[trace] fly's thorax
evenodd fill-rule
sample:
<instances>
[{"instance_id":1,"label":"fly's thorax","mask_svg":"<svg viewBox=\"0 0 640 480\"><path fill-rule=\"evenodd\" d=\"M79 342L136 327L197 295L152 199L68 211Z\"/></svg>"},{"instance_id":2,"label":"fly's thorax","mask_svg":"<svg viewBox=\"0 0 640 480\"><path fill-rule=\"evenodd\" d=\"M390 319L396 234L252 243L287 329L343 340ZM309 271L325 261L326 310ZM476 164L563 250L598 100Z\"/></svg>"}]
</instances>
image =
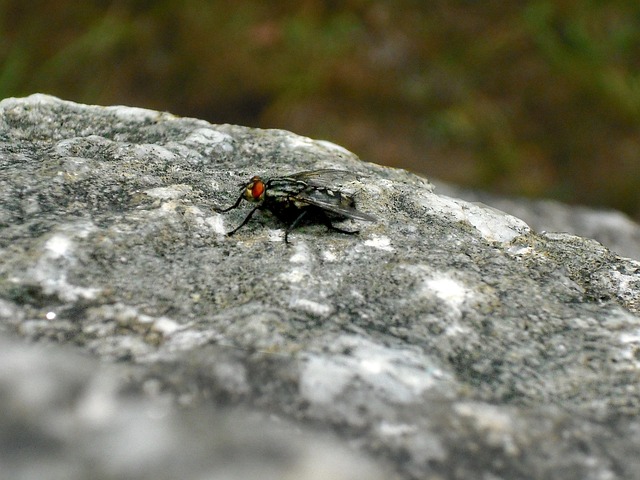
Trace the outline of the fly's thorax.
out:
<instances>
[{"instance_id":1,"label":"fly's thorax","mask_svg":"<svg viewBox=\"0 0 640 480\"><path fill-rule=\"evenodd\" d=\"M268 187L265 195L270 198L274 199L289 198L299 194L309 186L306 183L288 178L273 178L266 183Z\"/></svg>"}]
</instances>

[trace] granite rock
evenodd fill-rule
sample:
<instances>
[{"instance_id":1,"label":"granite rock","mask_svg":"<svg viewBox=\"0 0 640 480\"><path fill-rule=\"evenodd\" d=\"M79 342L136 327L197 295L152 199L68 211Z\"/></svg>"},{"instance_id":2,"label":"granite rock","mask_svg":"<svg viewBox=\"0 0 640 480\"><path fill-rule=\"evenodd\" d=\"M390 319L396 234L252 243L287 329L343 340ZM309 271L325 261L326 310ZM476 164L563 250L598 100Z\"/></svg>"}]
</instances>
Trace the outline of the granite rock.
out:
<instances>
[{"instance_id":1,"label":"granite rock","mask_svg":"<svg viewBox=\"0 0 640 480\"><path fill-rule=\"evenodd\" d=\"M356 479L382 479L382 469L335 437L306 429L276 416L248 410L217 409L212 404L192 409L175 409L173 397L160 393L160 381L149 380L136 389L127 389L126 369L100 364L95 358L52 346L27 346L3 337L0 341L0 429L0 479L57 479L64 480L97 479L256 479L279 480L285 478L347 480Z\"/></svg>"},{"instance_id":2,"label":"granite rock","mask_svg":"<svg viewBox=\"0 0 640 480\"><path fill-rule=\"evenodd\" d=\"M3 407L10 429L0 429L2 445L19 445L22 430L35 432L35 444L46 449L52 464L74 464L81 479L86 463L98 462L106 478L131 478L129 470L115 470L95 452L108 452L107 443L137 456L122 440L138 434L157 438L160 445L138 455L161 459L156 467L136 469L138 478L157 477L169 448L181 455L191 451L190 430L199 445L213 445L211 459L237 460L229 469L256 468L232 448L226 457L217 425L246 432L245 416L259 415L257 432L270 432L269 418L283 419L272 454L265 455L265 472L284 450L299 458L324 458L339 473L314 476L323 462L290 478L365 478L442 479L605 479L640 478L640 263L617 255L594 240L563 233L536 233L524 221L492 208L436 194L428 181L404 171L363 163L342 147L284 132L210 123L137 108L84 106L41 95L0 102L0 325L7 351L21 352L25 338L80 360L64 360L79 378L62 391L73 402L75 386L99 383L107 367L114 400L93 406L98 417L117 410L118 419L97 426L99 441L78 413L52 420L48 412L65 410L47 381L49 365L44 359L31 370L11 369L0 378L0 393L25 380L31 387L18 397L26 401L34 394L39 413L25 416ZM340 187L354 193L359 209L380 219L374 223L345 221L345 228L359 228L359 235L346 235L312 224L293 231L285 245L282 224L267 215L258 215L232 238L224 234L241 222L249 206L220 215L212 209L231 204L252 175L268 176L321 168L340 168L358 173L358 179ZM162 402L167 420L150 428L147 419L125 420ZM197 447L192 463L185 460L177 466L190 479L203 475ZM44 478L27 470L29 456L23 449L12 461L24 478ZM297 449L299 429L312 447ZM62 428L62 440L48 436L52 427ZM237 478L223 470L206 478ZM11 405L14 397L3 393L0 400ZM46 350L26 354L47 357Z\"/></svg>"},{"instance_id":3,"label":"granite rock","mask_svg":"<svg viewBox=\"0 0 640 480\"><path fill-rule=\"evenodd\" d=\"M565 232L584 237L593 238L618 254L640 261L640 225L628 216L620 211L579 205L567 205L555 200L543 199L533 199L513 197L502 197L486 192L462 188L439 181L433 181L437 192L472 202L480 202L508 213L524 220L533 229L539 232Z\"/></svg>"}]
</instances>

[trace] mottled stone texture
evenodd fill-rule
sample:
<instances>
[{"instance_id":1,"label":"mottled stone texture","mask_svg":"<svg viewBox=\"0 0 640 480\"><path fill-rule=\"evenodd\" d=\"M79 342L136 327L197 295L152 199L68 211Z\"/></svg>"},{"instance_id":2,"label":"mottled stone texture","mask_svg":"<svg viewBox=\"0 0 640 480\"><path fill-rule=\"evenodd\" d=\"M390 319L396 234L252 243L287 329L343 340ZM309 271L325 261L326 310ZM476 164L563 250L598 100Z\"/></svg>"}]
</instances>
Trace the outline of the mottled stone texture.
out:
<instances>
[{"instance_id":1,"label":"mottled stone texture","mask_svg":"<svg viewBox=\"0 0 640 480\"><path fill-rule=\"evenodd\" d=\"M429 181L405 172L364 163L339 146L283 132L215 124L135 108L84 106L40 95L0 102L0 445L0 467L14 478L104 478L489 479L640 479L640 263L616 255L595 241L563 233L535 233L523 221L489 207L435 194ZM275 218L259 214L232 238L224 235L243 220L249 206L220 215L212 208L231 204L251 175L271 176L318 168L338 168L358 172L358 179L338 187L354 194L360 210L378 217L378 223L344 222L344 228L361 230L352 237L311 224L290 233L291 246L283 242L283 227Z\"/></svg>"}]
</instances>

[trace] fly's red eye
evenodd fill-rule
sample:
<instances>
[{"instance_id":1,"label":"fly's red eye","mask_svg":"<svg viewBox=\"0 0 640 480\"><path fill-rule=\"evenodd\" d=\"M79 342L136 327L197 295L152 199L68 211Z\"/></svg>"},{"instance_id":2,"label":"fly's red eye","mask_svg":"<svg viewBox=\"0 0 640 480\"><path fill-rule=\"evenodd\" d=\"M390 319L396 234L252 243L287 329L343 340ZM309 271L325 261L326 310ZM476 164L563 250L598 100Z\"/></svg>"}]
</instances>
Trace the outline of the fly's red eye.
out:
<instances>
[{"instance_id":1,"label":"fly's red eye","mask_svg":"<svg viewBox=\"0 0 640 480\"><path fill-rule=\"evenodd\" d=\"M264 184L261 180L257 180L253 182L253 186L251 188L251 194L254 199L258 199L263 195L265 188Z\"/></svg>"}]
</instances>

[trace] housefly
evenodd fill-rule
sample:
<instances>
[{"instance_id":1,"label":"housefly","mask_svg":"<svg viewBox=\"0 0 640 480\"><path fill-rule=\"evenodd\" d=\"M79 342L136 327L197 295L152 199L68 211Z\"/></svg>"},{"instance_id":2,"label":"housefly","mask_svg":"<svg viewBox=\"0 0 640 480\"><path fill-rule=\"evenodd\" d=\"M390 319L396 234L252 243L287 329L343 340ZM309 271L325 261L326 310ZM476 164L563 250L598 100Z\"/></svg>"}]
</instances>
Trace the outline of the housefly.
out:
<instances>
[{"instance_id":1,"label":"housefly","mask_svg":"<svg viewBox=\"0 0 640 480\"><path fill-rule=\"evenodd\" d=\"M344 230L333 225L334 221L350 219L374 222L377 218L356 209L353 196L332 186L340 183L357 179L357 175L353 172L331 169L323 169L301 172L286 176L264 179L256 175L242 188L242 192L233 205L224 209L215 208L216 212L223 213L238 208L243 199L255 204L239 226L226 234L230 236L246 225L257 210L267 210L287 225L285 231L285 242L289 244L288 235L293 229L302 223L321 223L331 230L347 234L355 234L359 231Z\"/></svg>"}]
</instances>

